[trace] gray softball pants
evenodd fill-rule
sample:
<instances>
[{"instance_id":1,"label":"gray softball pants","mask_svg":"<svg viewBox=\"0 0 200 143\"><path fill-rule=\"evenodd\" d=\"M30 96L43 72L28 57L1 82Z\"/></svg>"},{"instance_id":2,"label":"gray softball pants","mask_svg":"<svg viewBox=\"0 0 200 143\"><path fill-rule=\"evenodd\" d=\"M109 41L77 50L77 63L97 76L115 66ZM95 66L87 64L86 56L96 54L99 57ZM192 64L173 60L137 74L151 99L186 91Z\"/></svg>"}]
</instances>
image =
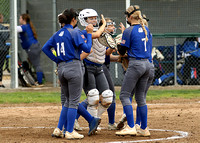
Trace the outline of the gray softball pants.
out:
<instances>
[{"instance_id":1,"label":"gray softball pants","mask_svg":"<svg viewBox=\"0 0 200 143\"><path fill-rule=\"evenodd\" d=\"M66 98L64 105L65 107L78 109L78 105L80 100L82 90L83 82L83 73L81 65L81 61L77 60L73 60L72 62L67 62L69 63L63 62L58 64L58 75L61 85L61 100ZM63 96L65 97L62 97Z\"/></svg>"},{"instance_id":2,"label":"gray softball pants","mask_svg":"<svg viewBox=\"0 0 200 143\"><path fill-rule=\"evenodd\" d=\"M138 107L146 105L146 101L145 92L147 86L147 82L149 78L150 66L150 64L148 60L137 60L133 58L130 58L128 68L125 74L122 85L120 95L120 99L122 103L123 106L131 105L130 99L129 98L134 89L135 89L135 96Z\"/></svg>"},{"instance_id":3,"label":"gray softball pants","mask_svg":"<svg viewBox=\"0 0 200 143\"><path fill-rule=\"evenodd\" d=\"M27 55L28 53L28 57L31 63L36 71L37 72L43 72L41 67L40 64L40 59L41 47L39 42L35 44L32 44L30 48L27 50L26 51Z\"/></svg>"},{"instance_id":4,"label":"gray softball pants","mask_svg":"<svg viewBox=\"0 0 200 143\"><path fill-rule=\"evenodd\" d=\"M109 86L109 88L113 93L113 99L112 103L115 103L116 96L114 86L110 73L109 65L107 65L103 64L103 70Z\"/></svg>"}]
</instances>

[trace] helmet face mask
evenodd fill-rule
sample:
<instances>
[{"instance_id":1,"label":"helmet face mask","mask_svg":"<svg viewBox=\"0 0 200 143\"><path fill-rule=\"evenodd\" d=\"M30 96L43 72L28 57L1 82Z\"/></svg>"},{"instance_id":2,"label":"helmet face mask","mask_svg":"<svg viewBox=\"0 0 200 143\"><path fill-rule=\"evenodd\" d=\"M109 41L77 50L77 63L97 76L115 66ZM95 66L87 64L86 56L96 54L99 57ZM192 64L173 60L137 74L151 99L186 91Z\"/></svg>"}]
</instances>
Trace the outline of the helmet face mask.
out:
<instances>
[{"instance_id":1,"label":"helmet face mask","mask_svg":"<svg viewBox=\"0 0 200 143\"><path fill-rule=\"evenodd\" d=\"M94 28L94 31L98 30L99 26L99 17L96 11L92 9L82 9L84 10L80 11L78 18L81 25L85 27L89 25L87 24L93 24Z\"/></svg>"},{"instance_id":2,"label":"helmet face mask","mask_svg":"<svg viewBox=\"0 0 200 143\"><path fill-rule=\"evenodd\" d=\"M115 25L116 25L114 21L110 21L112 22L106 22L106 26L107 25L105 29L107 33L112 34L110 35L114 35L116 33L116 29Z\"/></svg>"}]
</instances>

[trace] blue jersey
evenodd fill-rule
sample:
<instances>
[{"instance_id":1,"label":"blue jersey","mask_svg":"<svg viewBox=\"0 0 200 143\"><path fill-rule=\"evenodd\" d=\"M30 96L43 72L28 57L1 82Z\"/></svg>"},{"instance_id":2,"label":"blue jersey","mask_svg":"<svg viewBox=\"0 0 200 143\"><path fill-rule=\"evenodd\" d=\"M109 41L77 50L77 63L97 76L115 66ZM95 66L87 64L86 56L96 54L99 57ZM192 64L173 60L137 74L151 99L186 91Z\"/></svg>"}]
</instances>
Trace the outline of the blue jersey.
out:
<instances>
[{"instance_id":1,"label":"blue jersey","mask_svg":"<svg viewBox=\"0 0 200 143\"><path fill-rule=\"evenodd\" d=\"M67 24L52 36L45 44L42 49L43 52L51 59L57 63L62 62L66 62L74 60L72 59L76 59L80 60L80 55L82 51L82 50L87 53L89 53L91 49L92 42L91 38L91 34L87 34L87 40L85 37L78 28L73 29L73 26L69 24ZM49 49L53 48L52 47L55 49L57 57L56 58ZM87 46L85 46L86 42L88 43L89 41L89 45Z\"/></svg>"},{"instance_id":2,"label":"blue jersey","mask_svg":"<svg viewBox=\"0 0 200 143\"><path fill-rule=\"evenodd\" d=\"M34 37L33 32L30 26L30 24L24 24L26 25L21 25L21 27L23 32L18 33L20 34L21 44L23 49L29 49L31 45L37 43L38 42Z\"/></svg>"},{"instance_id":3,"label":"blue jersey","mask_svg":"<svg viewBox=\"0 0 200 143\"><path fill-rule=\"evenodd\" d=\"M126 47L128 48L127 51L128 57L136 58L141 59L149 59L151 54L151 50L152 46L151 47L152 42L149 42L152 40L146 41L145 38L145 34L143 30L141 25L140 24L136 24L138 25L131 26L124 31L123 33L121 45ZM145 27L147 31L147 34L149 40L150 38L150 33L147 27Z\"/></svg>"}]
</instances>

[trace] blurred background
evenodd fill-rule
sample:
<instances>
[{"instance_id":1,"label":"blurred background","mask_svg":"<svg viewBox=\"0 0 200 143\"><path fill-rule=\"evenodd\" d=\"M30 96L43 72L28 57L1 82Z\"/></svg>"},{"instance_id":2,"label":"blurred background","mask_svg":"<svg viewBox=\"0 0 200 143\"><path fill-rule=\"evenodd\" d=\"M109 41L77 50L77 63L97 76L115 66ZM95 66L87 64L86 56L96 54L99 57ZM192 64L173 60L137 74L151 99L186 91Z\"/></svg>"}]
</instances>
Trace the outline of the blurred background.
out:
<instances>
[{"instance_id":1,"label":"blurred background","mask_svg":"<svg viewBox=\"0 0 200 143\"><path fill-rule=\"evenodd\" d=\"M8 30L0 30L1 37L5 32L9 32L10 36L6 41L7 45L5 50L0 47L1 51L0 53L1 57L6 57L4 61L0 60L3 65L3 79L2 81L6 88L16 88L24 85L18 81L18 71L19 73L18 60L22 63L27 60L27 56L25 52L21 47L18 36L13 36L15 26L19 24L19 18L20 14L27 13L29 14L37 32L39 42L43 45L59 28L57 20L57 15L67 8L81 9L88 8L92 8L96 10L99 15L102 14L106 17L109 17L115 20L117 29L121 21L125 26L126 22L124 12L128 5L139 5L142 13L146 15L149 20L149 28L153 36L153 50L152 54L155 68L155 77L152 85L156 86L179 85L200 85L200 68L199 59L200 55L199 46L200 39L198 40L200 36L200 8L199 10L200 5L199 0L108 0L62 0L0 0L0 12L4 17L2 24L8 28ZM56 75L54 71L56 68L56 64L51 61L43 52L41 55L41 63L44 73L44 85L49 86L59 86ZM115 86L120 86L123 80L124 72L121 63L112 62L110 69ZM118 28L116 35L121 32ZM34 75L34 69L30 66L31 69ZM12 10L16 7L16 13ZM17 18L17 23L13 21ZM84 28L79 25L80 29ZM17 68L16 72L12 71Z\"/></svg>"}]
</instances>

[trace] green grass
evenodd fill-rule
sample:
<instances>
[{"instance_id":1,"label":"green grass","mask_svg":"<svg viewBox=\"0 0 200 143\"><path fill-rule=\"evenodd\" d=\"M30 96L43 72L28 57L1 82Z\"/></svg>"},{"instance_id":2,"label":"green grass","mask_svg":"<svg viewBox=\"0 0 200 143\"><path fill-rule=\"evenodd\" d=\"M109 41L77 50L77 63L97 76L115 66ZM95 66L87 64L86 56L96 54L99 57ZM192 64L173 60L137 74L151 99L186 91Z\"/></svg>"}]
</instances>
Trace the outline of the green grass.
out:
<instances>
[{"instance_id":1,"label":"green grass","mask_svg":"<svg viewBox=\"0 0 200 143\"><path fill-rule=\"evenodd\" d=\"M37 91L19 91L15 92L0 92L0 104L10 103L14 104L15 102L16 104L23 103L60 103L60 92L51 92L43 91L45 92ZM196 98L200 98L200 90L194 89L192 90L149 90L147 96L147 101L154 100L159 100L165 98L182 98L189 99ZM116 99L119 100L119 97L120 91L116 91ZM83 93L82 92L81 101L85 99L86 95Z\"/></svg>"}]
</instances>

